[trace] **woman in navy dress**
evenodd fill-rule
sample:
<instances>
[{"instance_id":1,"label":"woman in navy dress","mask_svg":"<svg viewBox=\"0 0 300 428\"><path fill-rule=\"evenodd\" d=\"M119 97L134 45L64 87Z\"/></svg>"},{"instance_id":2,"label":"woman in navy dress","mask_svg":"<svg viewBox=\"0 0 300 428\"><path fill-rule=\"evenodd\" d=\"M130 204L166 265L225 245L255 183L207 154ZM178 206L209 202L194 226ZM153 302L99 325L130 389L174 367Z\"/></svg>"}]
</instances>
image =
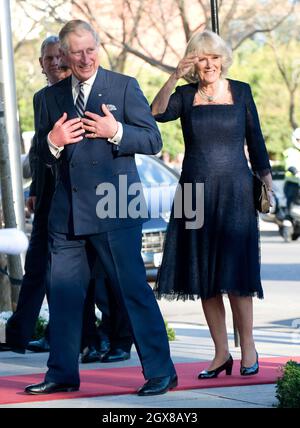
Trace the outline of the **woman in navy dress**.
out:
<instances>
[{"instance_id":1,"label":"woman in navy dress","mask_svg":"<svg viewBox=\"0 0 300 428\"><path fill-rule=\"evenodd\" d=\"M185 152L179 190L176 194L166 238L163 259L156 286L158 295L170 298L201 298L204 312L215 347L215 355L209 367L198 375L199 379L216 377L222 370L231 375L233 361L229 351L223 300L223 294L227 294L240 336L241 350L241 375L249 375L258 373L258 358L253 338L253 317L252 296L263 297L260 275L260 261L258 219L253 196L253 175L249 168L245 152L246 141L252 170L266 183L271 201L272 183L270 164L250 86L245 83L224 78L232 60L232 51L219 36L209 30L194 35L187 46L185 57L180 61L176 69L154 99L152 106L152 112L158 122L166 122L180 118L185 145ZM204 219L203 223L195 218L195 227L191 226L191 219L182 208L183 216L178 215L185 202L191 204L199 217L203 208ZM196 83L180 86L172 93L177 82L183 75ZM203 194L197 189L197 183L204 183ZM192 183L189 188L185 183Z\"/></svg>"}]
</instances>

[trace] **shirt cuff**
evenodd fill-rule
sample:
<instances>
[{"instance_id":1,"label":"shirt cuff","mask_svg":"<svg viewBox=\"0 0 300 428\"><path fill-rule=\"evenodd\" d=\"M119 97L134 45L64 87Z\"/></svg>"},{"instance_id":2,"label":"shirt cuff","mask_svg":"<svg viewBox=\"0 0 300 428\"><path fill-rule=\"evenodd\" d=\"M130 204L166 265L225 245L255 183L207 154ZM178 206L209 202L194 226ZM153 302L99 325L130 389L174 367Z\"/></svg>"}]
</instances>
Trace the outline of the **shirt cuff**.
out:
<instances>
[{"instance_id":1,"label":"shirt cuff","mask_svg":"<svg viewBox=\"0 0 300 428\"><path fill-rule=\"evenodd\" d=\"M57 159L61 156L61 153L64 148L64 146L59 147L53 144L50 140L49 136L50 132L47 136L47 140L49 148L50 151L53 156Z\"/></svg>"},{"instance_id":2,"label":"shirt cuff","mask_svg":"<svg viewBox=\"0 0 300 428\"><path fill-rule=\"evenodd\" d=\"M117 122L118 126L118 128L117 132L112 138L108 138L108 142L113 143L111 144L119 145L121 141L123 134L123 126L121 122Z\"/></svg>"}]
</instances>

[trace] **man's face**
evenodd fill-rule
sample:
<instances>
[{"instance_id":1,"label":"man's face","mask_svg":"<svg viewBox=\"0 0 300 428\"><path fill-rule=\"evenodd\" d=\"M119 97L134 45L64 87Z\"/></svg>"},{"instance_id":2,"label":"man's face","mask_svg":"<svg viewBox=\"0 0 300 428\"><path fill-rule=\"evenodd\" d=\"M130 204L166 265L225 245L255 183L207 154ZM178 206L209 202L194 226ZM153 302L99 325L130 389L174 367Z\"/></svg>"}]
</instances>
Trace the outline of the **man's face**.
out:
<instances>
[{"instance_id":1,"label":"man's face","mask_svg":"<svg viewBox=\"0 0 300 428\"><path fill-rule=\"evenodd\" d=\"M43 54L43 56L39 58L40 64L42 68L43 72L47 77L50 84L56 83L64 78L65 76L61 69L59 67L60 55L59 42L54 44L50 44L45 47Z\"/></svg>"},{"instance_id":2,"label":"man's face","mask_svg":"<svg viewBox=\"0 0 300 428\"><path fill-rule=\"evenodd\" d=\"M93 35L89 31L83 30L79 30L75 33L70 33L67 40L68 42L68 49L66 52L62 51L62 58L69 66L73 74L78 80L82 82L88 80L91 76L95 74L99 66L98 52L98 48L95 41Z\"/></svg>"}]
</instances>

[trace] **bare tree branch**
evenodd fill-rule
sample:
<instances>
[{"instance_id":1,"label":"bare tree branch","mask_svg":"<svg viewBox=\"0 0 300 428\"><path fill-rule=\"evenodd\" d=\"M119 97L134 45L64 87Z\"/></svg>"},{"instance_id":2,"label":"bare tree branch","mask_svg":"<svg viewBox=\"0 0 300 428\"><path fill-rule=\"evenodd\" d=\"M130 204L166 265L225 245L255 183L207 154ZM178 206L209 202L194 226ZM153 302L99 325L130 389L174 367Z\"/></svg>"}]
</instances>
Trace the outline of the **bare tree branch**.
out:
<instances>
[{"instance_id":1,"label":"bare tree branch","mask_svg":"<svg viewBox=\"0 0 300 428\"><path fill-rule=\"evenodd\" d=\"M255 34L262 33L270 33L279 27L293 12L295 8L295 3L293 3L288 13L285 15L274 24L270 27L269 27L262 29L256 29L244 35L239 41L233 48L233 50L235 50L239 48L243 42L244 42L248 39L253 37Z\"/></svg>"},{"instance_id":2,"label":"bare tree branch","mask_svg":"<svg viewBox=\"0 0 300 428\"><path fill-rule=\"evenodd\" d=\"M237 0L233 0L229 9L225 16L223 17L222 21L221 30L220 28L221 35L224 31L228 26L228 25L232 20L235 14L238 1ZM220 11L221 10L221 6L219 6Z\"/></svg>"},{"instance_id":3,"label":"bare tree branch","mask_svg":"<svg viewBox=\"0 0 300 428\"><path fill-rule=\"evenodd\" d=\"M185 8L185 1L183 0L175 0L179 11L179 13L181 20L183 29L185 36L186 42L190 39L191 35L191 31L186 13Z\"/></svg>"},{"instance_id":4,"label":"bare tree branch","mask_svg":"<svg viewBox=\"0 0 300 428\"><path fill-rule=\"evenodd\" d=\"M31 7L47 16L50 16L54 18L56 22L61 23L61 24L65 23L65 20L61 19L60 15L57 10L58 9L64 5L65 5L65 0L57 0L53 2L49 1L44 2L38 1L18 0L19 4L23 3L24 7L24 9L27 7ZM30 18L32 18L31 15Z\"/></svg>"},{"instance_id":5,"label":"bare tree branch","mask_svg":"<svg viewBox=\"0 0 300 428\"><path fill-rule=\"evenodd\" d=\"M285 64L279 52L279 49L276 43L272 33L271 32L269 37L270 41L268 43L272 49L277 67L282 78L286 86L289 93L289 121L292 128L294 129L298 127L298 125L295 114L295 100L296 92L300 83L299 79L300 71L300 64L298 64L298 68L296 70L293 68L291 63Z\"/></svg>"},{"instance_id":6,"label":"bare tree branch","mask_svg":"<svg viewBox=\"0 0 300 428\"><path fill-rule=\"evenodd\" d=\"M198 0L200 7L201 7L205 22L207 25L207 21L208 22L210 18L210 14L208 8L208 3L207 1L199 0Z\"/></svg>"},{"instance_id":7,"label":"bare tree branch","mask_svg":"<svg viewBox=\"0 0 300 428\"><path fill-rule=\"evenodd\" d=\"M25 34L22 38L22 39L18 41L14 47L14 53L18 53L16 52L22 47L30 33L33 31L38 23L37 21L34 21L31 26L30 28Z\"/></svg>"}]
</instances>

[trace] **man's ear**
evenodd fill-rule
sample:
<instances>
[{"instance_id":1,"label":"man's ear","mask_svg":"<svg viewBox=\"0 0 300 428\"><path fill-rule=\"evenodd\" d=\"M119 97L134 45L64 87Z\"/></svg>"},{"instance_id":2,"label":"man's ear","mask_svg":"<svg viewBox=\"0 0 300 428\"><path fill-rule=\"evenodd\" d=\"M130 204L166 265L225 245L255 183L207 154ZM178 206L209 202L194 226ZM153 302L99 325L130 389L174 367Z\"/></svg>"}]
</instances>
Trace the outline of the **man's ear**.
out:
<instances>
[{"instance_id":1,"label":"man's ear","mask_svg":"<svg viewBox=\"0 0 300 428\"><path fill-rule=\"evenodd\" d=\"M66 63L66 55L64 51L60 48L59 49L60 56L63 60L64 58L64 63Z\"/></svg>"},{"instance_id":2,"label":"man's ear","mask_svg":"<svg viewBox=\"0 0 300 428\"><path fill-rule=\"evenodd\" d=\"M42 57L39 57L39 62L42 69L42 73L45 74L44 67L43 69Z\"/></svg>"}]
</instances>

